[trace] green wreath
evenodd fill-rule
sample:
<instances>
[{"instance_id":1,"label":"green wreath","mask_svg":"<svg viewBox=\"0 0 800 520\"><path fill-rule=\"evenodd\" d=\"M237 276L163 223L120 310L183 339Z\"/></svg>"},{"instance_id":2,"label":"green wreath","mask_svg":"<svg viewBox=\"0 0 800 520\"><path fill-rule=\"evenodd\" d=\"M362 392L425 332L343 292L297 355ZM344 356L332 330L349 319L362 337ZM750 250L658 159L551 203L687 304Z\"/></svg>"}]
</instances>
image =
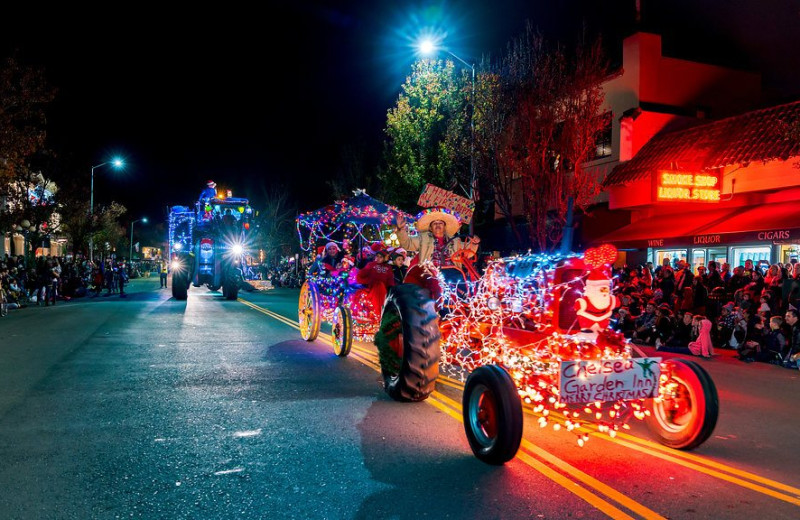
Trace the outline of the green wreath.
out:
<instances>
[{"instance_id":1,"label":"green wreath","mask_svg":"<svg viewBox=\"0 0 800 520\"><path fill-rule=\"evenodd\" d=\"M374 343L377 348L381 367L383 371L394 375L400 372L402 360L390 345L392 341L398 337L402 331L402 323L399 315L394 313L388 313L381 322L380 330L375 334Z\"/></svg>"}]
</instances>

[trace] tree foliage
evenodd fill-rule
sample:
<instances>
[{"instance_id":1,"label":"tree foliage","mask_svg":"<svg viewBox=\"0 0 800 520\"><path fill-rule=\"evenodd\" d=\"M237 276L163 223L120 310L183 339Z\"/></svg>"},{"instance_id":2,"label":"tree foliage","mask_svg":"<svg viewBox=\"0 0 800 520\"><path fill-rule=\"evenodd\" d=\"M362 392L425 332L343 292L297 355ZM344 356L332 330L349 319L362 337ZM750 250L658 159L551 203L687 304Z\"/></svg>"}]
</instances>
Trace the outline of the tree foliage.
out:
<instances>
[{"instance_id":1,"label":"tree foliage","mask_svg":"<svg viewBox=\"0 0 800 520\"><path fill-rule=\"evenodd\" d=\"M469 95L469 81L463 72L459 73L452 61L422 60L413 65L412 72L403 86L395 107L388 111L385 131L388 139L385 150L386 170L380 174L387 202L406 208L413 207L426 183L431 183L446 189L455 189L468 173L463 171L463 135L455 129L463 129L466 115L465 104L468 100L464 95Z\"/></svg>"},{"instance_id":2,"label":"tree foliage","mask_svg":"<svg viewBox=\"0 0 800 520\"><path fill-rule=\"evenodd\" d=\"M46 135L46 107L55 98L56 90L47 84L42 70L22 65L14 56L5 61L0 69L0 199L3 203L0 213L0 230L8 230L13 223L26 217L15 212L28 210L26 202L28 192L21 186L29 184L33 176L39 173L30 164L31 158L44 150Z\"/></svg>"},{"instance_id":3,"label":"tree foliage","mask_svg":"<svg viewBox=\"0 0 800 520\"><path fill-rule=\"evenodd\" d=\"M262 183L263 207L259 209L255 222L257 227L253 239L254 245L265 252L265 262L277 262L284 255L292 254L297 247L297 238L295 224L295 218L297 214L297 208L289 202L289 191L278 187L268 187Z\"/></svg>"},{"instance_id":4,"label":"tree foliage","mask_svg":"<svg viewBox=\"0 0 800 520\"><path fill-rule=\"evenodd\" d=\"M110 204L97 206L94 211L90 235L93 239L95 248L107 253L115 250L120 251L124 250L124 254L120 253L121 256L127 256L127 251L125 247L128 243L126 240L127 233L125 227L120 224L120 218L128 211L124 206L116 202L111 202Z\"/></svg>"},{"instance_id":5,"label":"tree foliage","mask_svg":"<svg viewBox=\"0 0 800 520\"><path fill-rule=\"evenodd\" d=\"M505 86L498 90L514 108L504 120L505 128L500 137L497 160L501 163L500 169L505 178L518 179L512 189L522 191L522 206L532 246L542 251L554 248L562 237L569 198L574 201L575 207L583 209L590 205L599 190L598 174L584 165L593 155L597 137L606 125L600 113L604 98L601 83L607 78L608 70L599 41L589 45L579 44L569 56L561 47L551 48L529 23L524 34L510 44L501 62L500 70Z\"/></svg>"}]
</instances>

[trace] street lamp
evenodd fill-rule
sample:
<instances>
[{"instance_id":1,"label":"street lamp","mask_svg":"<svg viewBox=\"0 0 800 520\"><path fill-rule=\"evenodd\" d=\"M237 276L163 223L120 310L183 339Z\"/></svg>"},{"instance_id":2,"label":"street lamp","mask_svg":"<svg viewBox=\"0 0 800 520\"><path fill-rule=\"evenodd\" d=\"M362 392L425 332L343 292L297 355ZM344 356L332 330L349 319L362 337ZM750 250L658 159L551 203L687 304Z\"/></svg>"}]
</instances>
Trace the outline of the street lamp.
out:
<instances>
[{"instance_id":1,"label":"street lamp","mask_svg":"<svg viewBox=\"0 0 800 520\"><path fill-rule=\"evenodd\" d=\"M474 148L475 144L474 115L476 98L475 91L475 80L476 76L475 65L469 63L448 49L439 47L434 40L426 38L420 41L418 47L421 54L428 56L433 54L438 50L442 50L457 60L471 70L471 100L472 108L470 112L470 129L471 133L470 160L470 184L469 197L476 204L476 182L477 182L474 165ZM474 219L471 218L469 228L470 235L474 233Z\"/></svg>"},{"instance_id":2,"label":"street lamp","mask_svg":"<svg viewBox=\"0 0 800 520\"><path fill-rule=\"evenodd\" d=\"M135 223L141 221L146 224L148 221L146 217L144 217L140 219L137 219L131 222L130 246L130 248L128 262L129 266L132 262L133 242L133 227Z\"/></svg>"},{"instance_id":3,"label":"street lamp","mask_svg":"<svg viewBox=\"0 0 800 520\"><path fill-rule=\"evenodd\" d=\"M93 219L93 204L94 196L93 198L94 184L94 170L103 166L110 164L116 169L121 169L124 165L123 159L115 158L113 160L104 162L100 164L91 167L90 203L90 223ZM93 262L93 238L90 234L89 245L90 262Z\"/></svg>"}]
</instances>

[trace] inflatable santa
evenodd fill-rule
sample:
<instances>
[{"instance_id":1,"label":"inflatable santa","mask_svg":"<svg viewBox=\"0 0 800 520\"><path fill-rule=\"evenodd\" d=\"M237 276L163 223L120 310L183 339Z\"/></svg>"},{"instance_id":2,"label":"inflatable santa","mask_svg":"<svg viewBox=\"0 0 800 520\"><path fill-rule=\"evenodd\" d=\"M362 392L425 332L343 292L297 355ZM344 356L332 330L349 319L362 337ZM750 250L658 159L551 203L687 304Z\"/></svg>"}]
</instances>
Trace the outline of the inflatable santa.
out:
<instances>
[{"instance_id":1,"label":"inflatable santa","mask_svg":"<svg viewBox=\"0 0 800 520\"><path fill-rule=\"evenodd\" d=\"M613 246L605 245L595 249L587 250L584 260L588 272L584 282L583 295L575 301L575 306L578 322L582 333L595 335L608 327L613 310L619 306L618 297L611 295L611 263L616 259L617 251Z\"/></svg>"}]
</instances>

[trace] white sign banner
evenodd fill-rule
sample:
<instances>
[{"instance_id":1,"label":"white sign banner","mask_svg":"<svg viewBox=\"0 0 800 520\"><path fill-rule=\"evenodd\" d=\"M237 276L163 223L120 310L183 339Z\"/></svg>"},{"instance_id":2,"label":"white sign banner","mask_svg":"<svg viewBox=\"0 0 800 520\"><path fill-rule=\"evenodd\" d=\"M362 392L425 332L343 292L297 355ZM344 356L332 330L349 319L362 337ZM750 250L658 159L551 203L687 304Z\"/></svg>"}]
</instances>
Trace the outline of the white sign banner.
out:
<instances>
[{"instance_id":1,"label":"white sign banner","mask_svg":"<svg viewBox=\"0 0 800 520\"><path fill-rule=\"evenodd\" d=\"M599 360L577 360L561 361L560 366L559 383L560 403L571 404L641 399L649 398L657 395L660 375L660 362L662 358L646 358L617 359Z\"/></svg>"}]
</instances>

